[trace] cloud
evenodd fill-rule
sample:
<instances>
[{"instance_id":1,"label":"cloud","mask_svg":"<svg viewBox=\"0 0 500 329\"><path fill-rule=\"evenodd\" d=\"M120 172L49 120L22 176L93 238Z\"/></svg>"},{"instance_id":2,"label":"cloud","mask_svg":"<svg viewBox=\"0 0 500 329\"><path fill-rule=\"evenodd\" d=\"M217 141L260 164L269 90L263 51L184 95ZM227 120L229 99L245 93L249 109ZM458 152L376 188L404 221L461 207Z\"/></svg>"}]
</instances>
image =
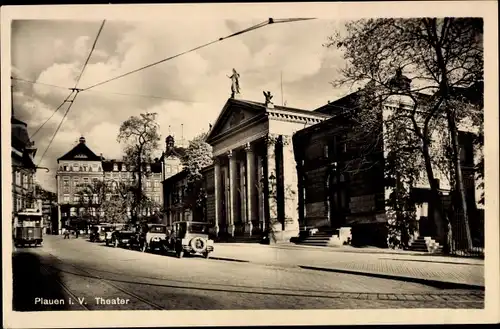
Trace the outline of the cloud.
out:
<instances>
[{"instance_id":1,"label":"cloud","mask_svg":"<svg viewBox=\"0 0 500 329\"><path fill-rule=\"evenodd\" d=\"M269 90L274 94L276 102L280 102L281 72L287 105L311 109L333 97L334 92L329 84L340 60L336 51L322 46L332 29L332 22L319 20L286 24L275 24L219 42L151 67L79 93L58 134L44 158L43 164L51 168L56 168L56 159L71 149L82 133L86 138L88 145L97 153L101 153L108 158L121 158L121 146L115 141L120 124L131 116L146 112L157 112L163 140L171 132L180 137L182 124L184 137L189 140L207 129L209 124L214 122L230 94L230 81L227 76L234 67L241 75L242 98L263 101L262 90ZM209 19L196 21L181 18L159 21L139 21L129 22L107 21L78 87L85 88L239 31L260 22L251 20L229 21ZM73 87L94 40L101 22L55 21L21 21L13 26L13 72L20 77L65 87ZM48 118L69 93L68 89L18 83L15 90L16 115L27 122L31 133ZM66 103L35 137L40 157L60 122L66 107ZM43 177L47 186L54 186L53 172ZM154 97L138 97L130 94L158 96Z\"/></svg>"}]
</instances>

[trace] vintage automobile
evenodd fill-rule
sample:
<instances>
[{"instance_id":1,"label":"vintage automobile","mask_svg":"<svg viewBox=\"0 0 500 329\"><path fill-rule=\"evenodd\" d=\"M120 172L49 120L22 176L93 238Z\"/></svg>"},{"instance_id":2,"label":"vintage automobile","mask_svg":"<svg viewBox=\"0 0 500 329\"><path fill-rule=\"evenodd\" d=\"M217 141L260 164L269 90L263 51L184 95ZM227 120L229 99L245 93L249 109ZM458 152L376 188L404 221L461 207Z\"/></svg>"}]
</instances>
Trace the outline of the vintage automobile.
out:
<instances>
[{"instance_id":1,"label":"vintage automobile","mask_svg":"<svg viewBox=\"0 0 500 329\"><path fill-rule=\"evenodd\" d=\"M178 258L182 258L186 252L193 255L198 254L202 255L206 258L209 258L209 254L214 251L214 241L209 238L209 230L210 224L203 222L180 221L172 224L172 231L169 236L167 245L168 249L175 252Z\"/></svg>"},{"instance_id":2,"label":"vintage automobile","mask_svg":"<svg viewBox=\"0 0 500 329\"><path fill-rule=\"evenodd\" d=\"M111 225L104 228L105 236L105 242L107 246L112 245L112 244L113 233L116 231L122 230L124 226L124 224L111 224Z\"/></svg>"},{"instance_id":3,"label":"vintage automobile","mask_svg":"<svg viewBox=\"0 0 500 329\"><path fill-rule=\"evenodd\" d=\"M105 223L100 223L102 224L97 224L92 226L90 229L89 240L92 242L104 242L106 239L106 230L107 228L111 228L111 224Z\"/></svg>"},{"instance_id":4,"label":"vintage automobile","mask_svg":"<svg viewBox=\"0 0 500 329\"><path fill-rule=\"evenodd\" d=\"M124 226L123 228L119 230L115 230L112 234L111 240L111 244L115 247L131 247L131 246L130 242L134 240L137 233L136 229L134 227L130 226Z\"/></svg>"},{"instance_id":5,"label":"vintage automobile","mask_svg":"<svg viewBox=\"0 0 500 329\"><path fill-rule=\"evenodd\" d=\"M167 241L167 226L162 224L144 224L140 226L136 235L130 242L131 245L137 247L144 252L150 250L157 250L155 249L163 250L167 249L166 245Z\"/></svg>"}]
</instances>

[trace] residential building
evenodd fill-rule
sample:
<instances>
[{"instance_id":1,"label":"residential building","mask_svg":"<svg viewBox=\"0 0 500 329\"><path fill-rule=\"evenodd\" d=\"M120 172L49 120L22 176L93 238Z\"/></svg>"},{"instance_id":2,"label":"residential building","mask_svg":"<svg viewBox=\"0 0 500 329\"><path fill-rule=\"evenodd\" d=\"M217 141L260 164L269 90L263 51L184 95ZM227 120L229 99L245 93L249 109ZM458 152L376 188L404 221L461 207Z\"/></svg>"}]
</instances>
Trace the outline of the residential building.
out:
<instances>
[{"instance_id":1,"label":"residential building","mask_svg":"<svg viewBox=\"0 0 500 329\"><path fill-rule=\"evenodd\" d=\"M57 185L57 201L59 206L60 216L60 225L72 226L79 220L79 216L83 210L80 192L84 186L92 185L94 181L102 181L103 177L103 170L102 165L103 157L95 154L86 144L86 139L82 136L79 140L78 144L57 160L58 168L56 175Z\"/></svg>"},{"instance_id":2,"label":"residential building","mask_svg":"<svg viewBox=\"0 0 500 329\"><path fill-rule=\"evenodd\" d=\"M187 171L182 171L170 177L163 181L164 205L164 214L163 223L170 226L177 221L185 221L200 220L197 218L193 218L193 211L187 204Z\"/></svg>"},{"instance_id":3,"label":"residential building","mask_svg":"<svg viewBox=\"0 0 500 329\"><path fill-rule=\"evenodd\" d=\"M137 184L138 178L138 173L133 166L130 165L125 162L112 159L108 160L103 160L102 162L104 178L104 182L109 186L113 186L115 184L123 184L131 186ZM162 178L162 165L157 158L154 162L144 164L142 170L143 176L142 181L144 195L159 206L163 205ZM143 215L146 216L150 215L155 211L152 209L143 209ZM107 197L112 196L108 193ZM130 209L129 211L129 216L131 216Z\"/></svg>"},{"instance_id":4,"label":"residential building","mask_svg":"<svg viewBox=\"0 0 500 329\"><path fill-rule=\"evenodd\" d=\"M163 181L174 175L175 175L183 170L183 166L181 160L184 155L185 151L185 147L181 146L175 144L174 136L170 135L166 137L165 144L165 149L162 153L160 160L162 164L162 181Z\"/></svg>"},{"instance_id":5,"label":"residential building","mask_svg":"<svg viewBox=\"0 0 500 329\"><path fill-rule=\"evenodd\" d=\"M34 158L37 150L34 146L34 142L30 140L26 123L19 120L12 115L11 118L11 148L12 170L12 219L15 220L16 214L20 211L27 208L37 208L36 196L34 189L34 180L36 172L36 166L34 162Z\"/></svg>"},{"instance_id":6,"label":"residential building","mask_svg":"<svg viewBox=\"0 0 500 329\"><path fill-rule=\"evenodd\" d=\"M92 209L84 209L81 198L81 192L84 187L92 185L97 182L106 182L106 186L113 187L113 184L123 183L128 184L136 184L137 180L137 173L134 168L126 164L126 162L112 159L107 160L101 155L97 155L87 146L85 138L81 137L78 144L63 156L58 159L57 184L57 199L59 207L61 222L63 225L72 226L79 221L80 217L84 211L90 211L90 216L100 215L105 217L105 213L98 214L98 206L102 202L97 195L87 196L94 200L96 207L89 207ZM142 183L144 193L148 198L158 205L163 205L162 180L162 165L157 158L156 161L151 163L145 163L142 171L143 175ZM152 209L143 209L143 216L151 215L155 210ZM129 217L131 216L129 208Z\"/></svg>"}]
</instances>

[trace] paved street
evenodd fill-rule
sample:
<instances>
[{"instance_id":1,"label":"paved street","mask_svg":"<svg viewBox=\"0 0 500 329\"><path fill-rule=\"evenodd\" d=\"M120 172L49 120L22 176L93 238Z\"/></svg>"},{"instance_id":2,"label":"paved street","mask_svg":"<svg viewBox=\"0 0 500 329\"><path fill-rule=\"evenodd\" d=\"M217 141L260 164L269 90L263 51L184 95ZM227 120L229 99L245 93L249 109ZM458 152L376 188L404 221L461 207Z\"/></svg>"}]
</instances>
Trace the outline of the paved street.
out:
<instances>
[{"instance_id":1,"label":"paved street","mask_svg":"<svg viewBox=\"0 0 500 329\"><path fill-rule=\"evenodd\" d=\"M179 260L172 255L161 255L108 247L82 239L65 240L60 236L45 236L44 247L15 249L13 255L14 285L14 309L19 311L38 310L91 310L150 309L183 310L244 309L333 309L390 308L484 308L484 294L482 290L454 289L442 289L423 284L349 274L328 272L305 269L278 260L274 266L240 261L231 261L222 255L225 246L221 246L219 254L214 254L215 259L188 257ZM331 259L341 257L345 259L345 253L329 253ZM58 301L58 305L42 305ZM260 250L265 246L254 246Z\"/></svg>"},{"instance_id":2,"label":"paved street","mask_svg":"<svg viewBox=\"0 0 500 329\"><path fill-rule=\"evenodd\" d=\"M345 272L366 273L372 275L382 275L390 277L409 278L441 285L468 285L480 288L484 286L484 260L480 259L452 257L403 251L371 248L354 248L349 246L328 248L291 245L282 245L266 246L257 244L256 245L243 244L219 244L213 256L230 259L238 259L260 264L279 264L283 266L298 266L316 269Z\"/></svg>"}]
</instances>

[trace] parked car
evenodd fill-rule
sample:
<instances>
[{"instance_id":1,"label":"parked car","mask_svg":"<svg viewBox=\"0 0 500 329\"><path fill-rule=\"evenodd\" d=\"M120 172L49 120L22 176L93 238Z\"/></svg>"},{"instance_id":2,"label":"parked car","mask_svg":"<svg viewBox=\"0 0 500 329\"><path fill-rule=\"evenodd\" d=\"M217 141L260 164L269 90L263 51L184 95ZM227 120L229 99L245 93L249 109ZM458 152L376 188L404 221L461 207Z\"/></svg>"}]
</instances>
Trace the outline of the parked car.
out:
<instances>
[{"instance_id":1,"label":"parked car","mask_svg":"<svg viewBox=\"0 0 500 329\"><path fill-rule=\"evenodd\" d=\"M167 244L167 226L162 224L142 224L139 228L137 233L130 243L132 247L133 246L138 248L143 252L156 249L165 250L167 249L166 242Z\"/></svg>"},{"instance_id":2,"label":"parked car","mask_svg":"<svg viewBox=\"0 0 500 329\"><path fill-rule=\"evenodd\" d=\"M115 247L130 247L130 242L134 240L137 233L135 228L130 226L126 226L119 230L115 230L112 234L111 240L111 244Z\"/></svg>"},{"instance_id":3,"label":"parked car","mask_svg":"<svg viewBox=\"0 0 500 329\"><path fill-rule=\"evenodd\" d=\"M110 227L111 229L111 225L107 223L100 223L102 224L97 224L92 226L90 229L89 240L92 242L104 242L106 239L106 228Z\"/></svg>"},{"instance_id":4,"label":"parked car","mask_svg":"<svg viewBox=\"0 0 500 329\"><path fill-rule=\"evenodd\" d=\"M186 252L193 255L197 254L202 255L206 258L209 258L209 254L214 251L214 241L209 238L209 232L210 224L203 222L182 221L173 223L172 230L169 236L167 246L170 251L174 251L178 258L182 258Z\"/></svg>"},{"instance_id":5,"label":"parked car","mask_svg":"<svg viewBox=\"0 0 500 329\"><path fill-rule=\"evenodd\" d=\"M124 224L112 224L109 226L104 228L105 236L105 242L107 246L111 245L113 241L113 233L116 231L122 230L124 226Z\"/></svg>"}]
</instances>

